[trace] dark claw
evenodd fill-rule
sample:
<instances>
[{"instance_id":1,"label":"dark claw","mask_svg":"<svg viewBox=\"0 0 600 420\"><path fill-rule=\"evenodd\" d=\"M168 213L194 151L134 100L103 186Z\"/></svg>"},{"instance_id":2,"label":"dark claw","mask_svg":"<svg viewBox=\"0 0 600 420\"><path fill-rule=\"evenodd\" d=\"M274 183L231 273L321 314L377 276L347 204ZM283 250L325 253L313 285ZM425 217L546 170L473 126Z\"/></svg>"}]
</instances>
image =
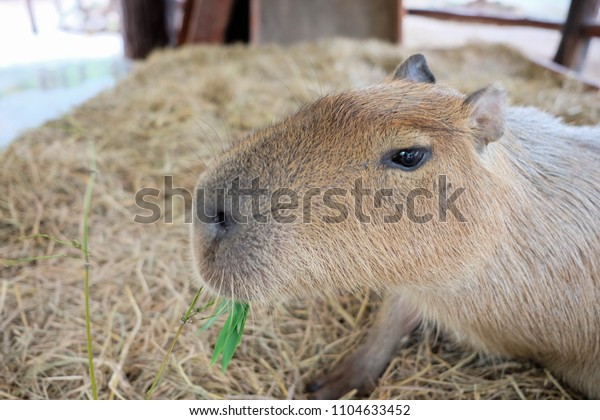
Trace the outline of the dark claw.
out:
<instances>
[{"instance_id":1,"label":"dark claw","mask_svg":"<svg viewBox=\"0 0 600 420\"><path fill-rule=\"evenodd\" d=\"M311 383L306 386L306 392L311 393L313 393L319 390L322 386L322 384L317 381Z\"/></svg>"}]
</instances>

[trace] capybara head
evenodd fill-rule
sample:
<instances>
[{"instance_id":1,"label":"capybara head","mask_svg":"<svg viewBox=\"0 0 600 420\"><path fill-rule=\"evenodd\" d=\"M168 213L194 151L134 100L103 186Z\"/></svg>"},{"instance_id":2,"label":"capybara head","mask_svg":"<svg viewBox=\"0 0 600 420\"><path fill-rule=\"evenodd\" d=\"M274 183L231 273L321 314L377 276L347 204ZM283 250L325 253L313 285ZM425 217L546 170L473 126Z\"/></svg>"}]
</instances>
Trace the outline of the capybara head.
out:
<instances>
[{"instance_id":1,"label":"capybara head","mask_svg":"<svg viewBox=\"0 0 600 420\"><path fill-rule=\"evenodd\" d=\"M200 176L197 186L191 239L194 264L203 281L218 294L238 299L271 304L289 296L307 296L370 287L379 290L393 286L430 287L451 286L448 280L471 269L474 260L487 253L494 244L495 231L501 224L493 219L502 216L502 176L489 170L490 163L496 159L493 142L501 138L504 131L504 91L496 87L489 87L466 96L450 88L437 85L422 55L414 55L397 68L390 80L378 85L325 96L279 122L255 132L229 150Z\"/></svg>"}]
</instances>

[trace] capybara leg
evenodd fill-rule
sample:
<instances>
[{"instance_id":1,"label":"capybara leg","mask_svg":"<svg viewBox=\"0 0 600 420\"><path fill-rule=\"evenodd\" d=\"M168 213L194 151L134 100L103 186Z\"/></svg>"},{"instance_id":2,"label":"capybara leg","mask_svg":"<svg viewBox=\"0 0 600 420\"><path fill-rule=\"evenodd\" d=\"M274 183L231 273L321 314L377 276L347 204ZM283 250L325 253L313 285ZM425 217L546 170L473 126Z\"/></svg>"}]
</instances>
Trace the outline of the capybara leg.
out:
<instances>
[{"instance_id":1,"label":"capybara leg","mask_svg":"<svg viewBox=\"0 0 600 420\"><path fill-rule=\"evenodd\" d=\"M387 366L394 355L402 338L413 331L420 324L420 316L403 298L397 295L392 295L385 299L381 308L377 314L375 322L369 331L363 344L359 346L355 352L348 356L327 374L308 386L307 390L313 399L337 399L356 388L359 395L368 395L375 386L376 382Z\"/></svg>"}]
</instances>

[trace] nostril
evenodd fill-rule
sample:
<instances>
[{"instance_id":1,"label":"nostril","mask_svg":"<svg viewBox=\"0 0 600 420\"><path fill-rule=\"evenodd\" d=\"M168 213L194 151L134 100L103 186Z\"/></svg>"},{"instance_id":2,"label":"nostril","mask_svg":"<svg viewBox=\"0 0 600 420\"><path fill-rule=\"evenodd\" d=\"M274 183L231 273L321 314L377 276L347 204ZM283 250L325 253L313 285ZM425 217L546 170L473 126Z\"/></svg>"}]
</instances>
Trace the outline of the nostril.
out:
<instances>
[{"instance_id":1,"label":"nostril","mask_svg":"<svg viewBox=\"0 0 600 420\"><path fill-rule=\"evenodd\" d=\"M228 219L223 211L219 211L215 217L215 223L219 225L222 229L227 229L229 224L229 223Z\"/></svg>"}]
</instances>

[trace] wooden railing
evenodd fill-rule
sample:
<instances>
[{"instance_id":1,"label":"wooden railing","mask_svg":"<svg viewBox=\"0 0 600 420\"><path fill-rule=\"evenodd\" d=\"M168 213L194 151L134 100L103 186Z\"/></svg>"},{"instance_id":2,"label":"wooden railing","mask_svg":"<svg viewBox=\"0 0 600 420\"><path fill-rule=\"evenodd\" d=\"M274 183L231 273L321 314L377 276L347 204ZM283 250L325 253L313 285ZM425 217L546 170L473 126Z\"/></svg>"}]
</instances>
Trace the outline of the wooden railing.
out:
<instances>
[{"instance_id":1,"label":"wooden railing","mask_svg":"<svg viewBox=\"0 0 600 420\"><path fill-rule=\"evenodd\" d=\"M600 6L600 0L572 0L566 22L547 21L523 18L518 18L507 16L489 15L474 13L455 12L446 10L420 9L410 8L404 10L405 14L422 16L437 19L489 24L533 27L563 31L563 36L554 59L555 63L580 71L584 64L591 37L600 37L600 25L596 19ZM400 8L403 0L398 0Z\"/></svg>"}]
</instances>

